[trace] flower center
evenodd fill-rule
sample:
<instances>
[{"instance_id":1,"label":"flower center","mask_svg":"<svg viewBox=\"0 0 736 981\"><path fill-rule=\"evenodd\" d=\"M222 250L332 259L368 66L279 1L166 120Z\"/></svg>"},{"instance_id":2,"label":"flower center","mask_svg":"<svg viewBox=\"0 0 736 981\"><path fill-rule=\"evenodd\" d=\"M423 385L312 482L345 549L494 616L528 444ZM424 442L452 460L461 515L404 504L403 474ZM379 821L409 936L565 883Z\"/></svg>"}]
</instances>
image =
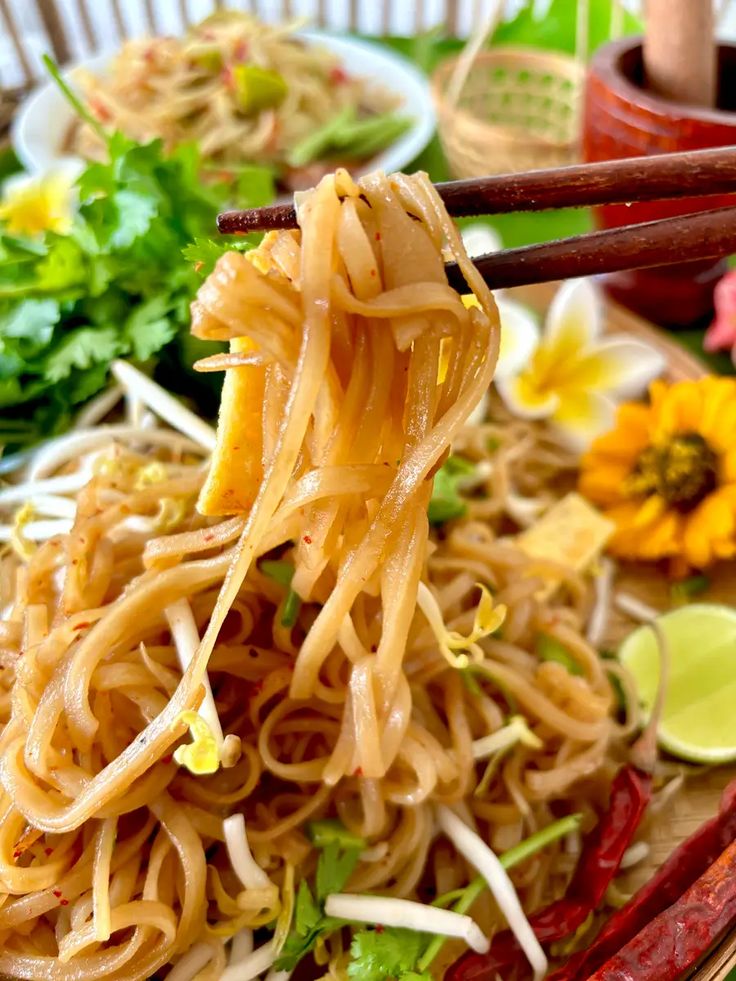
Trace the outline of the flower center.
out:
<instances>
[{"instance_id":1,"label":"flower center","mask_svg":"<svg viewBox=\"0 0 736 981\"><path fill-rule=\"evenodd\" d=\"M633 470L627 479L627 491L633 496L658 494L670 505L685 511L694 507L716 488L718 456L699 433L682 433L661 444L646 447L640 454Z\"/></svg>"}]
</instances>

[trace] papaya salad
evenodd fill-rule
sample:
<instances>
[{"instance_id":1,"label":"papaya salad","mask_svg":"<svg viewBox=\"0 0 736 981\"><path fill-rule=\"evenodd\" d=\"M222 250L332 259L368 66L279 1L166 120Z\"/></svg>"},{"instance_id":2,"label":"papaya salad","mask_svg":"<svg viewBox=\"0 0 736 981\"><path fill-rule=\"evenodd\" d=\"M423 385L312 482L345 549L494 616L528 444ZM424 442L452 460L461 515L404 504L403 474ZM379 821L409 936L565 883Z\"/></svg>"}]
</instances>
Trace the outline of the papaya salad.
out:
<instances>
[{"instance_id":1,"label":"papaya salad","mask_svg":"<svg viewBox=\"0 0 736 981\"><path fill-rule=\"evenodd\" d=\"M401 111L401 95L385 88L377 81L358 77L327 47L300 38L293 25L270 26L242 12L223 10L191 28L184 37L151 37L126 41L102 77L80 69L75 77L93 115L107 128L120 131L139 142L161 137L168 152L187 142L197 145L205 165L219 180L246 164L272 166L280 185L290 190L310 186L337 164L354 167L369 160L403 134L411 122ZM67 149L89 158L99 155L104 147L90 127L76 122L68 136Z\"/></svg>"}]
</instances>

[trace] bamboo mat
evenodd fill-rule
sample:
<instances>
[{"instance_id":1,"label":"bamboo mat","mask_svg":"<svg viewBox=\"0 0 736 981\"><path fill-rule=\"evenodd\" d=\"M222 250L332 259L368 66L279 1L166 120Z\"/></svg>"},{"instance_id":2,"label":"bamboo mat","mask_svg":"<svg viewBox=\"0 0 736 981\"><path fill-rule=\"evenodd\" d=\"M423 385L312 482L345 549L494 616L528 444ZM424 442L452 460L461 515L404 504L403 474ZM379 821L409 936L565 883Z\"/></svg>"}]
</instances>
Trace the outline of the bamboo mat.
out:
<instances>
[{"instance_id":1,"label":"bamboo mat","mask_svg":"<svg viewBox=\"0 0 736 981\"><path fill-rule=\"evenodd\" d=\"M647 881L674 848L717 811L720 795L726 784L736 776L736 766L709 769L687 779L684 788L653 824L647 838L651 848L648 860L640 864L624 884L627 890L634 890ZM665 333L616 304L609 302L606 309L606 332L631 334L657 347L667 357L669 381L700 377L708 372L704 364ZM656 609L666 610L670 606L668 580L655 569L638 567L623 568L617 582L620 587ZM736 930L713 950L690 977L694 981L723 981L736 965ZM724 563L709 575L711 582L709 589L699 600L718 602L730 605L736 604L736 563ZM512 291L517 299L540 312L546 311L558 284L541 284ZM635 624L625 616L615 614L603 645L614 649Z\"/></svg>"}]
</instances>

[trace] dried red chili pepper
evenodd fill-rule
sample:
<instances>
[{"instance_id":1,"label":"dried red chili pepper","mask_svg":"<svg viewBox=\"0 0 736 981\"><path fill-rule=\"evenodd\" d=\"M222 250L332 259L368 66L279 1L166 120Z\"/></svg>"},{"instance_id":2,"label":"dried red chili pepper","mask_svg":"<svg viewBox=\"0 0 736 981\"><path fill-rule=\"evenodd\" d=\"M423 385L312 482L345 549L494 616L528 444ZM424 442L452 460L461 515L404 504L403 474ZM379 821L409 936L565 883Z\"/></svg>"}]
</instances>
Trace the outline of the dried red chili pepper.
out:
<instances>
[{"instance_id":1,"label":"dried red chili pepper","mask_svg":"<svg viewBox=\"0 0 736 981\"><path fill-rule=\"evenodd\" d=\"M653 918L673 904L708 868L736 838L736 780L724 790L718 815L701 826L698 830L675 849L653 877L632 898L628 903L609 918L592 944L585 950L575 954L563 965L549 976L548 981L584 981L644 928Z\"/></svg>"},{"instance_id":2,"label":"dried red chili pepper","mask_svg":"<svg viewBox=\"0 0 736 981\"><path fill-rule=\"evenodd\" d=\"M678 900L648 923L639 933L590 977L588 981L675 981L685 975L718 938L736 922L736 842L732 842L718 858L685 892Z\"/></svg>"},{"instance_id":3,"label":"dried red chili pepper","mask_svg":"<svg viewBox=\"0 0 736 981\"><path fill-rule=\"evenodd\" d=\"M601 901L620 864L622 857L629 846L651 797L651 775L628 764L620 769L612 784L608 809L585 841L580 859L565 896L532 915L529 921L539 942L547 943L562 939L576 931ZM445 974L445 981L495 981L498 970L515 968L521 974L526 968L526 958L511 931L504 931L495 937L490 953L483 955L469 951L451 966Z\"/></svg>"}]
</instances>

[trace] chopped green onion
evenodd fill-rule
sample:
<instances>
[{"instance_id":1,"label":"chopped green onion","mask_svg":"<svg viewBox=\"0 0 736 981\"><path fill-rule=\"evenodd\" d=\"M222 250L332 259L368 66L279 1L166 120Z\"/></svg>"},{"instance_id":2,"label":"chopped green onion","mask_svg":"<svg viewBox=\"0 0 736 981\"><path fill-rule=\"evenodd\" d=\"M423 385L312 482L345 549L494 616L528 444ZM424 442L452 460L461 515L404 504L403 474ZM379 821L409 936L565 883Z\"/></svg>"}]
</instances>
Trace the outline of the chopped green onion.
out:
<instances>
[{"instance_id":1,"label":"chopped green onion","mask_svg":"<svg viewBox=\"0 0 736 981\"><path fill-rule=\"evenodd\" d=\"M705 574L698 574L672 584L670 592L673 602L684 603L704 592L710 585L710 580Z\"/></svg>"},{"instance_id":2,"label":"chopped green onion","mask_svg":"<svg viewBox=\"0 0 736 981\"><path fill-rule=\"evenodd\" d=\"M581 667L569 651L560 641L549 635L541 633L536 637L535 652L540 660L556 662L564 666L571 675L579 675L583 673Z\"/></svg>"},{"instance_id":3,"label":"chopped green onion","mask_svg":"<svg viewBox=\"0 0 736 981\"><path fill-rule=\"evenodd\" d=\"M475 465L470 461L458 455L451 455L437 472L434 478L432 494L428 509L428 517L431 524L441 524L447 521L463 516L467 510L467 505L459 493L463 478L467 477L475 472Z\"/></svg>"},{"instance_id":4,"label":"chopped green onion","mask_svg":"<svg viewBox=\"0 0 736 981\"><path fill-rule=\"evenodd\" d=\"M301 598L293 589L289 588L282 610L281 621L281 625L288 628L293 627L296 622L301 605Z\"/></svg>"},{"instance_id":5,"label":"chopped green onion","mask_svg":"<svg viewBox=\"0 0 736 981\"><path fill-rule=\"evenodd\" d=\"M507 870L523 862L551 843L578 829L582 815L574 814L558 820L537 832L499 856L499 860L503 868ZM481 876L477 876L464 889L440 896L431 904L437 906L446 906L448 902L453 902L453 911L464 914L468 912L477 898L488 887L485 879ZM434 937L419 961L417 967L419 971L426 971L440 952L446 941L446 937Z\"/></svg>"},{"instance_id":6,"label":"chopped green onion","mask_svg":"<svg viewBox=\"0 0 736 981\"><path fill-rule=\"evenodd\" d=\"M291 584L295 569L293 563L286 560L264 560L259 563L259 568L261 572L281 585L288 588Z\"/></svg>"},{"instance_id":7,"label":"chopped green onion","mask_svg":"<svg viewBox=\"0 0 736 981\"><path fill-rule=\"evenodd\" d=\"M318 848L323 848L332 843L336 843L347 849L353 848L362 850L368 847L365 839L350 832L338 819L323 819L309 822L307 829L310 840Z\"/></svg>"},{"instance_id":8,"label":"chopped green onion","mask_svg":"<svg viewBox=\"0 0 736 981\"><path fill-rule=\"evenodd\" d=\"M291 587L291 582L295 571L292 563L286 560L264 560L259 563L259 568L262 573L287 589L287 594L283 604L280 622L282 626L289 628L295 625L301 605L301 598Z\"/></svg>"}]
</instances>

